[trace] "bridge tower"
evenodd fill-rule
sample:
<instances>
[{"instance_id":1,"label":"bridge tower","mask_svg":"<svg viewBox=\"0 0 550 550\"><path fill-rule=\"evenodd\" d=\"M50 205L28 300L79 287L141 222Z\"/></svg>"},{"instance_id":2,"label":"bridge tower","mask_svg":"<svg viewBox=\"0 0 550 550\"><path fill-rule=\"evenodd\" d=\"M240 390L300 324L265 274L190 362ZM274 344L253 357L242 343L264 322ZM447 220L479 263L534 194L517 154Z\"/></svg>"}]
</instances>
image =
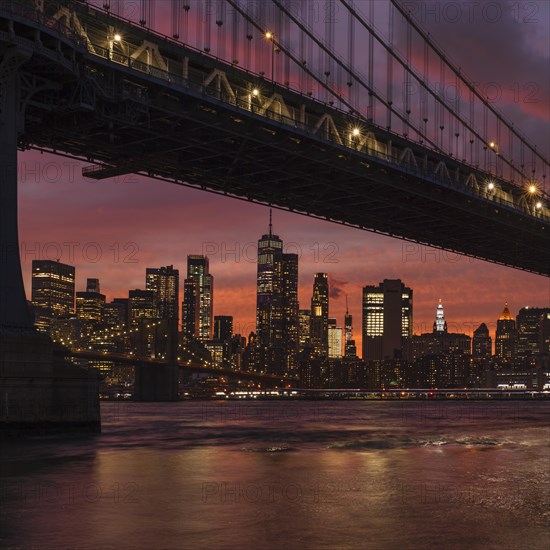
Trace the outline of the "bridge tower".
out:
<instances>
[{"instance_id":1,"label":"bridge tower","mask_svg":"<svg viewBox=\"0 0 550 550\"><path fill-rule=\"evenodd\" d=\"M21 268L18 233L18 178L17 155L18 140L24 129L25 101L33 95L33 86L21 78L20 69L31 56L31 52L19 46L10 46L0 51L0 434L18 435L23 432L65 431L72 430L99 431L100 424L97 375L54 359L52 339L36 330L27 304Z\"/></svg>"},{"instance_id":2,"label":"bridge tower","mask_svg":"<svg viewBox=\"0 0 550 550\"><path fill-rule=\"evenodd\" d=\"M5 51L0 67L0 244L2 268L0 272L0 327L8 327L24 329L32 329L33 325L26 301L20 261L18 230L17 185L18 181L17 158L17 139L23 124L23 117L20 108L18 89L19 82L17 68L29 57L29 53L13 48Z\"/></svg>"}]
</instances>

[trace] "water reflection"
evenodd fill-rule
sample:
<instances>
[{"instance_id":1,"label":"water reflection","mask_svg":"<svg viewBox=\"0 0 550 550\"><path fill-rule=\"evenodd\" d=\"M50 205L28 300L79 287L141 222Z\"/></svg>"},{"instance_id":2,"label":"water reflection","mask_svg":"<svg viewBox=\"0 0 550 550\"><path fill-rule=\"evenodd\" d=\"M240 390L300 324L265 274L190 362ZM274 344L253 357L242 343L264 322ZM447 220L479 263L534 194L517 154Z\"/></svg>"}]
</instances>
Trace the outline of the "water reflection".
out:
<instances>
[{"instance_id":1,"label":"water reflection","mask_svg":"<svg viewBox=\"0 0 550 550\"><path fill-rule=\"evenodd\" d=\"M549 547L549 406L545 403L497 403L495 408L454 402L423 409L416 404L347 402L291 403L274 402L263 405L240 403L238 409L210 403L147 404L105 404L104 431L100 436L75 439L46 438L8 444L2 457L2 547L73 548L305 548L418 548L435 545L447 548Z\"/></svg>"}]
</instances>

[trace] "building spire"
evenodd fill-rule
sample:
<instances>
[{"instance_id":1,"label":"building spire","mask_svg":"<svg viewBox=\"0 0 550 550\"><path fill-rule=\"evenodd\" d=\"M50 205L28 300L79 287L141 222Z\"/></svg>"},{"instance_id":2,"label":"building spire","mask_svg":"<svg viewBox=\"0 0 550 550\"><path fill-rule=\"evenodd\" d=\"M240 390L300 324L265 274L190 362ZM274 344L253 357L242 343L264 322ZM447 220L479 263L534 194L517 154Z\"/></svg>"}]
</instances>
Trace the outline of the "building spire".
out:
<instances>
[{"instance_id":1,"label":"building spire","mask_svg":"<svg viewBox=\"0 0 550 550\"><path fill-rule=\"evenodd\" d=\"M433 329L433 333L447 333L447 324L445 320L443 307L441 298L439 301L436 312L436 318L434 322Z\"/></svg>"},{"instance_id":2,"label":"building spire","mask_svg":"<svg viewBox=\"0 0 550 550\"><path fill-rule=\"evenodd\" d=\"M270 207L269 214L269 236L272 237L272 210Z\"/></svg>"},{"instance_id":3,"label":"building spire","mask_svg":"<svg viewBox=\"0 0 550 550\"><path fill-rule=\"evenodd\" d=\"M348 306L348 295L346 292L345 296L346 300L346 315L350 314L349 313Z\"/></svg>"},{"instance_id":4,"label":"building spire","mask_svg":"<svg viewBox=\"0 0 550 550\"><path fill-rule=\"evenodd\" d=\"M508 306L508 302L505 302L505 306L503 311L501 315L499 320L513 320L513 318L509 310Z\"/></svg>"}]
</instances>

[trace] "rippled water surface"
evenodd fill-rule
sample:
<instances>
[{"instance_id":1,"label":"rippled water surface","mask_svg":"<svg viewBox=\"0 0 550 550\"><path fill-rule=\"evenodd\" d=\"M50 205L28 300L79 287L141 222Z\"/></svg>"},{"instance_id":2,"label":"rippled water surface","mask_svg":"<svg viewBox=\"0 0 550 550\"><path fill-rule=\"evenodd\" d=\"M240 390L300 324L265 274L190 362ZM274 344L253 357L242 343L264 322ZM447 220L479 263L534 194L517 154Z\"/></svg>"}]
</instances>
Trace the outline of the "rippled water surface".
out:
<instances>
[{"instance_id":1,"label":"rippled water surface","mask_svg":"<svg viewBox=\"0 0 550 550\"><path fill-rule=\"evenodd\" d=\"M87 437L45 437L3 444L1 499L2 508L0 548L257 549L289 549L508 548L550 549L550 402L458 402L276 401L272 402L189 402L166 404L102 403L103 434Z\"/></svg>"}]
</instances>

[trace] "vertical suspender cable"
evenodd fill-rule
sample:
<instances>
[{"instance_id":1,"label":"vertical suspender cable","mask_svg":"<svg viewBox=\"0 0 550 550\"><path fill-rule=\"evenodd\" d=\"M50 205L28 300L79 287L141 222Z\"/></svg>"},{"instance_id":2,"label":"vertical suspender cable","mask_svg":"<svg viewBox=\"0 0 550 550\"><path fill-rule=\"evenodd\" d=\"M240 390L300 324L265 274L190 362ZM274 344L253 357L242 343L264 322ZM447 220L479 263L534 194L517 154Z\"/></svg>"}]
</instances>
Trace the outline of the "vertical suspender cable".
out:
<instances>
[{"instance_id":1,"label":"vertical suspender cable","mask_svg":"<svg viewBox=\"0 0 550 550\"><path fill-rule=\"evenodd\" d=\"M211 51L211 31L212 9L212 0L204 0L204 6L205 16L203 21L204 29L204 49L207 53ZM201 20L197 23L201 26Z\"/></svg>"},{"instance_id":2,"label":"vertical suspender cable","mask_svg":"<svg viewBox=\"0 0 550 550\"><path fill-rule=\"evenodd\" d=\"M374 37L372 33L369 33L369 48L368 71L369 100L368 106L370 113L370 120L376 124L375 102L376 98L372 92L374 84ZM375 4L374 0L371 0L369 6L369 14L370 24L372 25L374 21L374 8ZM357 89L355 93L357 96Z\"/></svg>"},{"instance_id":3,"label":"vertical suspender cable","mask_svg":"<svg viewBox=\"0 0 550 550\"><path fill-rule=\"evenodd\" d=\"M387 110L387 129L391 131L391 119L393 100L392 102L393 94L393 56L390 50L393 48L393 23L394 13L393 6L389 4L388 33L388 42L389 48L387 52L387 92L386 94L389 107Z\"/></svg>"},{"instance_id":4,"label":"vertical suspender cable","mask_svg":"<svg viewBox=\"0 0 550 550\"><path fill-rule=\"evenodd\" d=\"M348 101L356 108L358 107L354 105L353 96L353 89L352 73L355 68L354 58L355 44L355 38L354 34L355 28L355 20L353 17L351 12L348 12L348 65L351 69L347 75Z\"/></svg>"}]
</instances>

